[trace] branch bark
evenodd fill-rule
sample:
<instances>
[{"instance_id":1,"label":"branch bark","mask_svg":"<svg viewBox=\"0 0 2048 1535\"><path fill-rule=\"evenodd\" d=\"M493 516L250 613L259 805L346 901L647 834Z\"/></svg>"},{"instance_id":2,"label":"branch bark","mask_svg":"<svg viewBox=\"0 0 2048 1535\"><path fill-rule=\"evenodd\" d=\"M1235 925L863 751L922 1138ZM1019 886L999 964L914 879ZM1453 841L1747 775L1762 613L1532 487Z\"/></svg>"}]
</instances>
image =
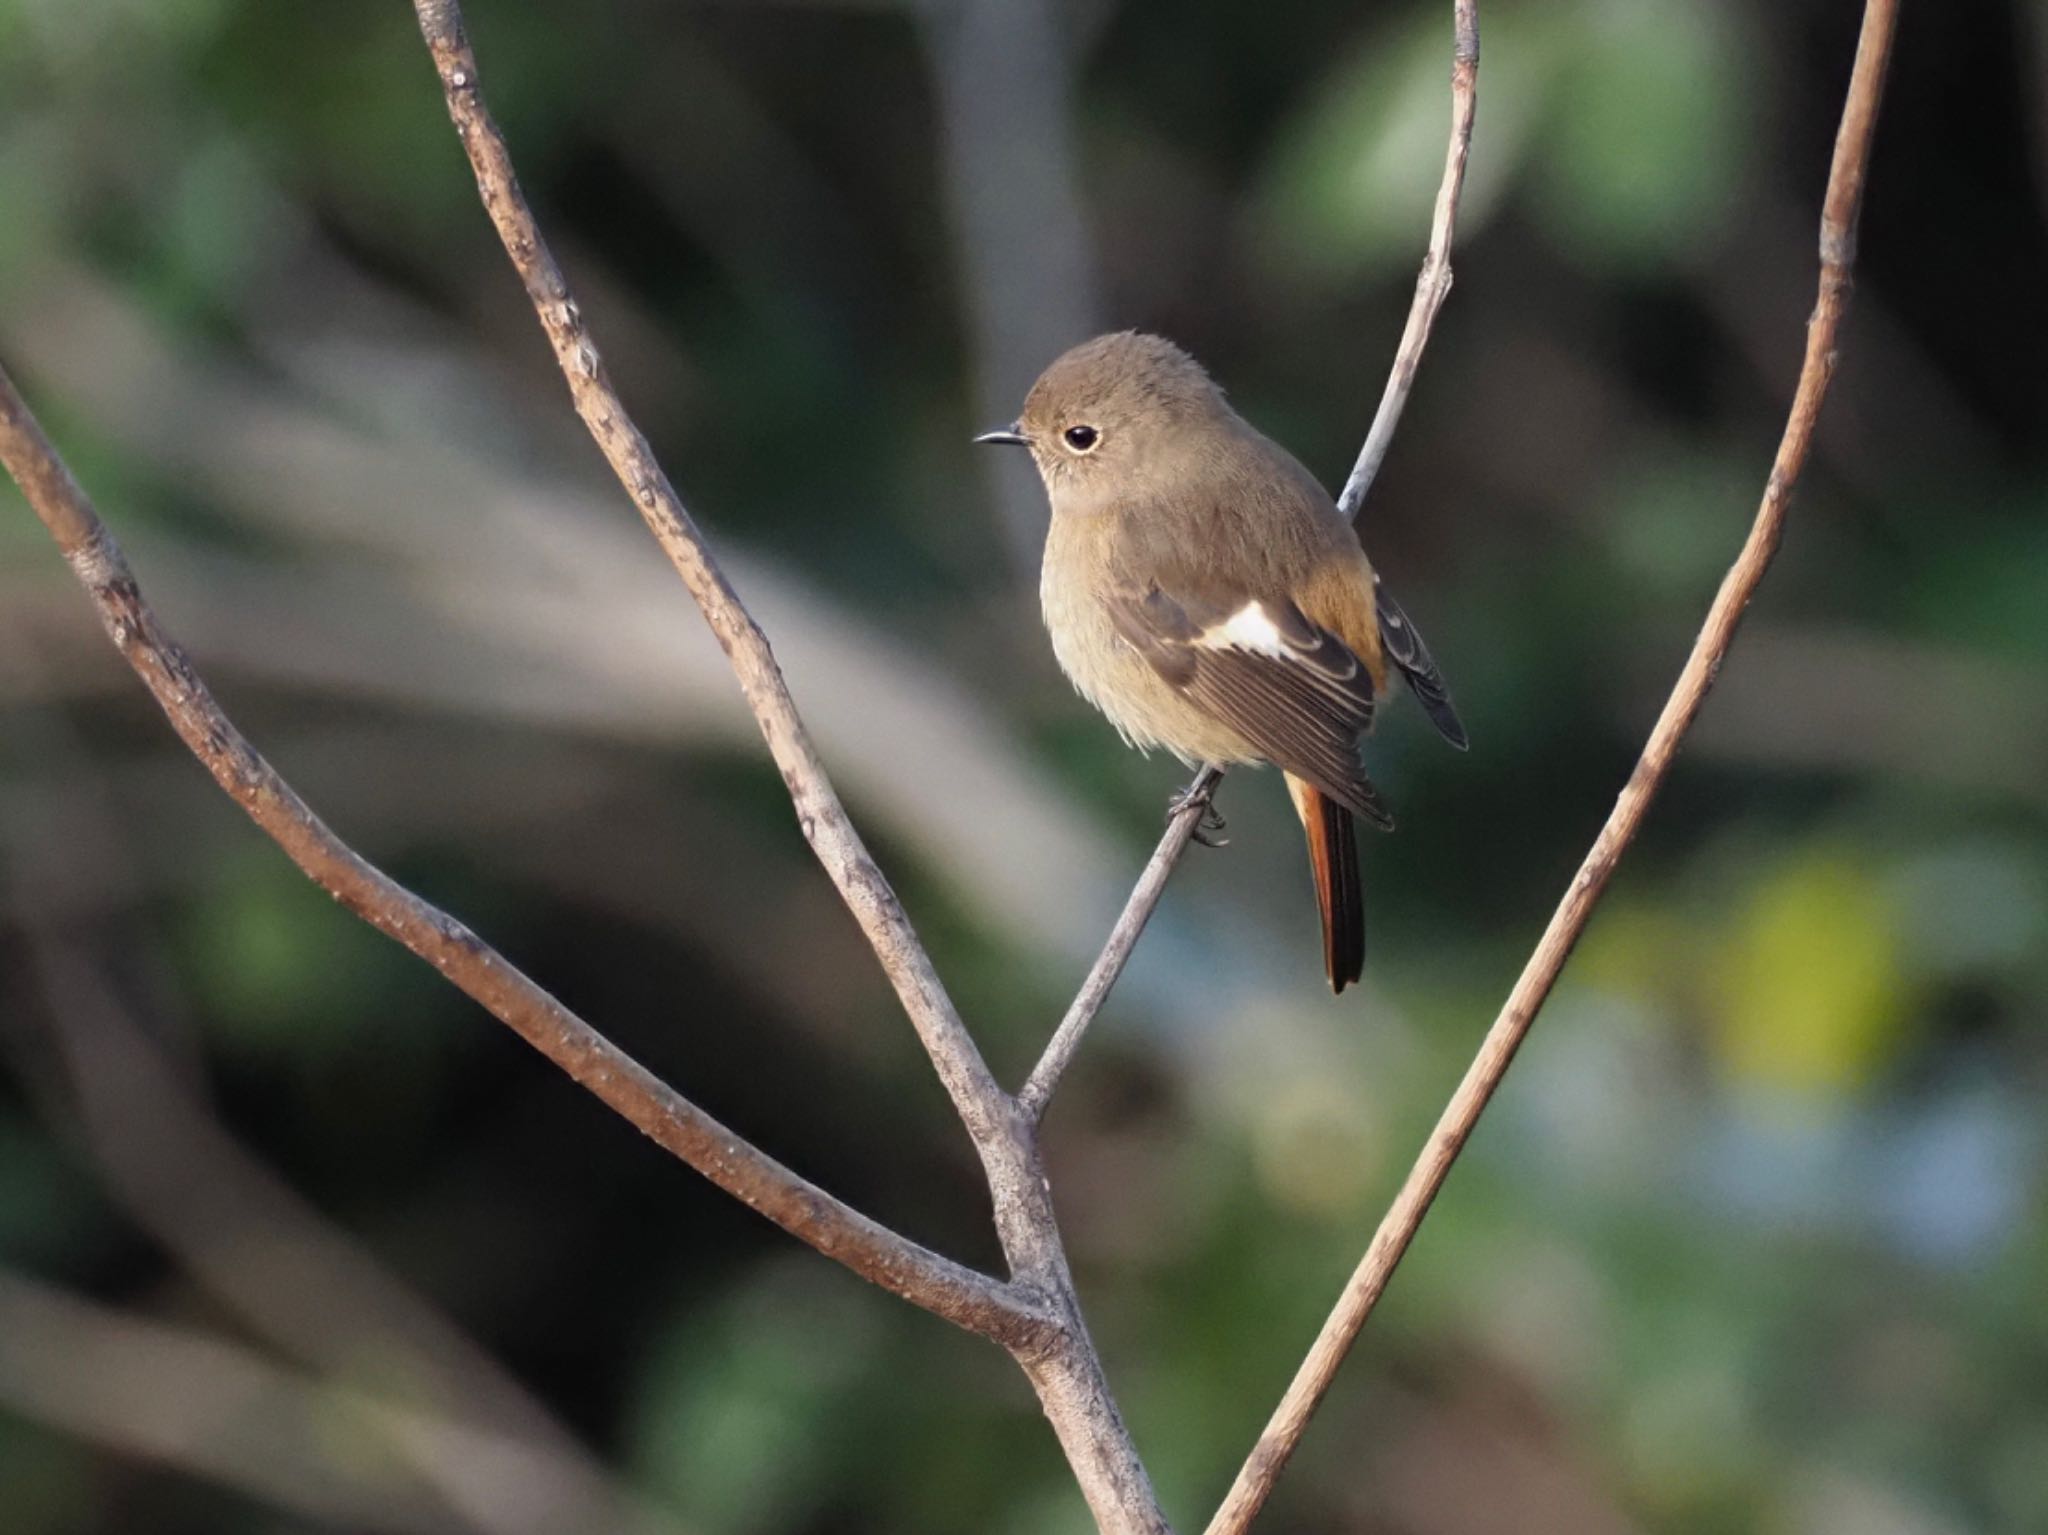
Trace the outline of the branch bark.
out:
<instances>
[{"instance_id":1,"label":"branch bark","mask_svg":"<svg viewBox=\"0 0 2048 1535\"><path fill-rule=\"evenodd\" d=\"M1667 776L1733 641L1740 619L1773 558L1836 363L1836 336L1850 294L1857 219L1896 20L1897 0L1867 0L1854 68L1839 128L1820 225L1818 294L1795 394L1754 523L1711 606L1694 646L1629 779L1353 1275L1210 1525L1206 1535L1241 1535L1256 1517L1505 1073Z\"/></svg>"}]
</instances>

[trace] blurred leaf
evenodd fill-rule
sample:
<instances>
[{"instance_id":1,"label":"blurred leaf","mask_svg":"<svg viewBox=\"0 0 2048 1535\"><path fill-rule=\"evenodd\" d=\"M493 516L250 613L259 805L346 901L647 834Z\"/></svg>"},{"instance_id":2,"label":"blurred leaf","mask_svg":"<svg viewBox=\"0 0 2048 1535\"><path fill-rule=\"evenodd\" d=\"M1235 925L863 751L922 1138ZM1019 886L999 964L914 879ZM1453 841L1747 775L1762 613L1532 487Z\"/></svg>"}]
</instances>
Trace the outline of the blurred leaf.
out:
<instances>
[{"instance_id":1,"label":"blurred leaf","mask_svg":"<svg viewBox=\"0 0 2048 1535\"><path fill-rule=\"evenodd\" d=\"M1263 1194L1281 1207L1304 1216L1335 1221L1356 1209L1386 1160L1384 1126L1360 1114L1356 1091L1338 1075L1297 1075L1264 1094L1251 1127L1255 1160Z\"/></svg>"},{"instance_id":2,"label":"blurred leaf","mask_svg":"<svg viewBox=\"0 0 2048 1535\"><path fill-rule=\"evenodd\" d=\"M88 1245L99 1233L96 1223L101 1209L84 1170L74 1156L57 1149L40 1127L25 1120L0 1117L0 1248L11 1260L49 1263Z\"/></svg>"},{"instance_id":3,"label":"blurred leaf","mask_svg":"<svg viewBox=\"0 0 2048 1535\"><path fill-rule=\"evenodd\" d=\"M1899 1046L1908 1007L1907 979L1901 965L1898 915L1885 885L1864 862L1846 849L1824 844L1802 848L1764 879L1740 914L1719 965L1717 1039L1723 1063L1733 1075L1757 1087L1805 1092L1839 1092L1862 1087L1892 1059Z\"/></svg>"},{"instance_id":4,"label":"blurred leaf","mask_svg":"<svg viewBox=\"0 0 2048 1535\"><path fill-rule=\"evenodd\" d=\"M2039 597L2048 586L2048 493L2017 497L2014 504L1988 508L1998 515L1986 518L1982 497L1958 496L1954 503L1913 507L1913 522L1928 533L1913 549L1914 577L1897 595L1926 634L1973 643L1995 655L2048 661L2048 606ZM1971 518L1968 538L1956 538L1952 531L1963 516Z\"/></svg>"},{"instance_id":5,"label":"blurred leaf","mask_svg":"<svg viewBox=\"0 0 2048 1535\"><path fill-rule=\"evenodd\" d=\"M2048 881L2031 845L1957 841L1912 860L1898 874L1897 889L1912 950L1930 970L1950 975L2023 966L2048 948Z\"/></svg>"},{"instance_id":6,"label":"blurred leaf","mask_svg":"<svg viewBox=\"0 0 2048 1535\"><path fill-rule=\"evenodd\" d=\"M849 1442L832 1424L852 1410L848 1396L882 1344L882 1320L874 1296L817 1267L805 1256L786 1266L765 1271L713 1309L694 1302L683 1308L675 1333L656 1349L642 1376L641 1399L632 1427L633 1455L648 1483L672 1496L698 1527L713 1534L790 1528L825 1495L834 1469L834 1450Z\"/></svg>"},{"instance_id":7,"label":"blurred leaf","mask_svg":"<svg viewBox=\"0 0 2048 1535\"><path fill-rule=\"evenodd\" d=\"M1738 458L1697 442L1672 442L1617 466L1607 483L1596 523L1611 545L1627 590L1640 601L1660 603L1681 598L1702 603L1714 588L1742 534L1755 495L1754 472Z\"/></svg>"},{"instance_id":8,"label":"blurred leaf","mask_svg":"<svg viewBox=\"0 0 2048 1535\"><path fill-rule=\"evenodd\" d=\"M1709 239L1726 220L1743 174L1749 141L1744 105L1754 99L1745 84L1745 59L1753 57L1733 8L1681 0L1583 0L1552 12L1553 24L1567 29L1534 179L1536 210L1557 242L1589 265L1623 267L1671 262Z\"/></svg>"},{"instance_id":9,"label":"blurred leaf","mask_svg":"<svg viewBox=\"0 0 2048 1535\"><path fill-rule=\"evenodd\" d=\"M1432 4L1370 39L1355 57L1333 69L1282 134L1269 156L1259 195L1260 223L1287 261L1325 279L1397 269L1418 262L1425 249L1450 126L1451 39L1448 8ZM1486 222L1517 162L1556 57L1544 27L1528 25L1521 11L1484 19L1482 89L1460 211L1460 237L1469 239Z\"/></svg>"},{"instance_id":10,"label":"blurred leaf","mask_svg":"<svg viewBox=\"0 0 2048 1535\"><path fill-rule=\"evenodd\" d=\"M389 1004L408 992L417 961L345 911L280 856L268 848L238 848L223 859L223 876L189 914L191 986L212 1033L224 1041L295 1056L328 1057L364 1040L373 1029L379 1049L405 1048L410 1063L445 1037L440 1031L393 1025L404 1015Z\"/></svg>"},{"instance_id":11,"label":"blurred leaf","mask_svg":"<svg viewBox=\"0 0 2048 1535\"><path fill-rule=\"evenodd\" d=\"M277 260L277 205L239 140L225 135L217 135L193 145L176 173L163 227L167 253L185 284L217 304L232 304L244 282Z\"/></svg>"},{"instance_id":12,"label":"blurred leaf","mask_svg":"<svg viewBox=\"0 0 2048 1535\"><path fill-rule=\"evenodd\" d=\"M1669 1000L1675 989L1688 983L1699 968L1705 943L1697 923L1664 905L1632 892L1610 899L1591 926L1572 963L1571 985L1607 989L1638 1001Z\"/></svg>"},{"instance_id":13,"label":"blurred leaf","mask_svg":"<svg viewBox=\"0 0 2048 1535\"><path fill-rule=\"evenodd\" d=\"M2009 1425L2008 1431L1993 1436L1985 1449L1987 1461L1987 1494L1998 1513L1999 1527L2012 1530L2048 1530L2048 1421L2037 1420Z\"/></svg>"},{"instance_id":14,"label":"blurred leaf","mask_svg":"<svg viewBox=\"0 0 2048 1535\"><path fill-rule=\"evenodd\" d=\"M1754 1475L1760 1451L1752 1410L1745 1393L1746 1376L1737 1335L1715 1327L1717 1319L1703 1310L1682 1319L1692 1337L1665 1338L1670 1351L1639 1380L1621 1424L1623 1456L1639 1486L1653 1491L1655 1502L1666 1515L1695 1516Z\"/></svg>"},{"instance_id":15,"label":"blurred leaf","mask_svg":"<svg viewBox=\"0 0 2048 1535\"><path fill-rule=\"evenodd\" d=\"M56 246L62 227L71 180L65 173L67 160L64 139L56 124L39 118L19 117L0 123L0 205L7 213L0 221L0 296L6 293Z\"/></svg>"},{"instance_id":16,"label":"blurred leaf","mask_svg":"<svg viewBox=\"0 0 2048 1535\"><path fill-rule=\"evenodd\" d=\"M65 1535L77 1529L81 1510L94 1504L102 1480L92 1454L78 1441L8 1414L0 1414L0 1486L6 1489L6 1528L10 1535Z\"/></svg>"}]
</instances>

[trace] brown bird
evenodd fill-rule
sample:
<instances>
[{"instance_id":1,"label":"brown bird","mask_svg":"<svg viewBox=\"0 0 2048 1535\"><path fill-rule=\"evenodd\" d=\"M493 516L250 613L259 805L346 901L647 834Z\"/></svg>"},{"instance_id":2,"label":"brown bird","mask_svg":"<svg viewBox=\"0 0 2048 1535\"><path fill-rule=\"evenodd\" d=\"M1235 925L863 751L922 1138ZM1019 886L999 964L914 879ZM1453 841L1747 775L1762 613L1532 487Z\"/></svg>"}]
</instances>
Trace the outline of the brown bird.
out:
<instances>
[{"instance_id":1,"label":"brown bird","mask_svg":"<svg viewBox=\"0 0 2048 1535\"><path fill-rule=\"evenodd\" d=\"M1058 662L1077 689L1140 750L1162 745L1190 764L1272 763L1281 769L1307 838L1330 984L1338 992L1361 975L1366 937L1353 817L1390 829L1393 820L1361 766L1360 749L1392 664L1407 679L1438 731L1462 750L1467 740L1432 657L1406 616L1382 591L1354 532L1322 486L1292 455L1241 419L1197 361L1162 337L1125 332L1095 338L1063 354L1037 379L1015 424L974 440L1028 447L1046 487L1052 514L1041 577L1042 611Z\"/></svg>"}]
</instances>

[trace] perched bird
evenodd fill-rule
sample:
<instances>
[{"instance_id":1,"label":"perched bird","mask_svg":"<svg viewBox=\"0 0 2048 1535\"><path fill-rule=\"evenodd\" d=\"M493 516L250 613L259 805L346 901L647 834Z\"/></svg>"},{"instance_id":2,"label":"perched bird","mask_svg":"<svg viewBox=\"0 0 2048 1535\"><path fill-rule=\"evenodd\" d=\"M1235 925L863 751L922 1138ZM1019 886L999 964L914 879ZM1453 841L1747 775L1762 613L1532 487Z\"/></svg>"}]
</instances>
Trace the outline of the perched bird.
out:
<instances>
[{"instance_id":1,"label":"perched bird","mask_svg":"<svg viewBox=\"0 0 2048 1535\"><path fill-rule=\"evenodd\" d=\"M1467 739L1433 660L1405 613L1383 592L1354 532L1319 482L1292 455L1242 420L1196 360L1162 337L1124 331L1082 343L1054 361L1031 388L1017 422L974 440L1027 447L1046 487L1052 515L1040 582L1043 616L1059 663L1076 688L1139 749L1164 746L1190 764L1272 763L1280 768L1306 833L1330 985L1338 992L1361 975L1366 938L1353 818L1389 829L1393 820L1360 764L1360 747L1392 666L1404 675L1440 733L1462 750Z\"/></svg>"}]
</instances>

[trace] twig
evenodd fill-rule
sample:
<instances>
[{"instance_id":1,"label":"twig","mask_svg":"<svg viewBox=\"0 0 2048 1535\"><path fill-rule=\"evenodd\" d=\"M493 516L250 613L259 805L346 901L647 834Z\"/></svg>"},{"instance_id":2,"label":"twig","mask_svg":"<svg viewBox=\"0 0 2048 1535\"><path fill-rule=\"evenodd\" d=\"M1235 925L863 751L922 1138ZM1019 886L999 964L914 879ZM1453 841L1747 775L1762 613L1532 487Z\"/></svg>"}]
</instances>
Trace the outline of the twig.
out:
<instances>
[{"instance_id":1,"label":"twig","mask_svg":"<svg viewBox=\"0 0 2048 1535\"><path fill-rule=\"evenodd\" d=\"M1041 1334L1048 1320L1039 1308L1000 1282L930 1252L860 1213L783 1166L662 1083L451 916L398 885L333 833L232 724L176 642L160 627L118 545L0 367L0 457L87 591L109 636L165 712L176 732L234 801L314 880L354 913L428 962L572 1077L657 1143L803 1241L883 1287L958 1324L1014 1347Z\"/></svg>"},{"instance_id":2,"label":"twig","mask_svg":"<svg viewBox=\"0 0 2048 1535\"><path fill-rule=\"evenodd\" d=\"M726 654L790 794L801 830L851 910L904 1007L992 1177L1002 1176L1001 1157L1014 1105L994 1080L887 881L849 820L800 719L764 633L744 607L606 375L596 344L519 187L505 140L482 99L477 66L456 0L415 0L415 11L483 201L556 355L576 411L686 586Z\"/></svg>"},{"instance_id":3,"label":"twig","mask_svg":"<svg viewBox=\"0 0 2048 1535\"><path fill-rule=\"evenodd\" d=\"M1082 1036L1107 999L1159 901L1173 869L1208 809L1209 799L1223 775L1219 769L1205 765L1191 783L1136 884L1095 963L1017 1098L1032 1123L1040 1121L1062 1076L1080 1046Z\"/></svg>"},{"instance_id":4,"label":"twig","mask_svg":"<svg viewBox=\"0 0 2048 1535\"><path fill-rule=\"evenodd\" d=\"M1436 199L1427 251L1417 280L1416 291L1383 396L1358 457L1336 502L1341 515L1355 521L1391 444L1437 315L1453 283L1450 255L1475 116L1479 45L1476 0L1454 0L1454 55L1452 73L1452 121L1443 176Z\"/></svg>"},{"instance_id":5,"label":"twig","mask_svg":"<svg viewBox=\"0 0 2048 1535\"><path fill-rule=\"evenodd\" d=\"M1857 218L1896 17L1897 0L1867 0L1853 73L1842 115L1821 219L1819 290L1794 399L1754 523L1718 594L1632 775L1326 1323L1208 1529L1208 1535L1241 1535L1260 1509L1510 1063L1655 797L1728 652L1740 619L1778 547L1790 499L1807 457L1817 416L1834 371L1836 334L1850 293Z\"/></svg>"}]
</instances>

